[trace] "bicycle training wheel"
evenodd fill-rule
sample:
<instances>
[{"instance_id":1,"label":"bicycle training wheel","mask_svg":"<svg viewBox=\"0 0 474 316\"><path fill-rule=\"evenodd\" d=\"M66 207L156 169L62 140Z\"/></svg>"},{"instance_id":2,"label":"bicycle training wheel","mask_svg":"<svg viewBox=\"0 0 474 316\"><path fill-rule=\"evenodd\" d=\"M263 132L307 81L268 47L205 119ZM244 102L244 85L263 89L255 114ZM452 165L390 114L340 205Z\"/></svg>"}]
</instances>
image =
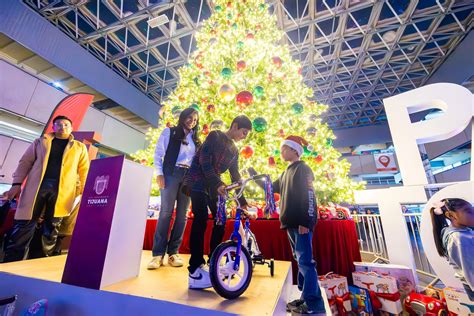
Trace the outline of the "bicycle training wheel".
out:
<instances>
[{"instance_id":1,"label":"bicycle training wheel","mask_svg":"<svg viewBox=\"0 0 474 316\"><path fill-rule=\"evenodd\" d=\"M212 285L216 292L221 296L228 299L235 299L245 292L249 285L252 277L252 261L248 250L243 246L241 247L240 260L240 264L237 270L234 270L234 264L236 257L237 242L229 240L220 244L213 252L210 262L210 268L209 272Z\"/></svg>"}]
</instances>

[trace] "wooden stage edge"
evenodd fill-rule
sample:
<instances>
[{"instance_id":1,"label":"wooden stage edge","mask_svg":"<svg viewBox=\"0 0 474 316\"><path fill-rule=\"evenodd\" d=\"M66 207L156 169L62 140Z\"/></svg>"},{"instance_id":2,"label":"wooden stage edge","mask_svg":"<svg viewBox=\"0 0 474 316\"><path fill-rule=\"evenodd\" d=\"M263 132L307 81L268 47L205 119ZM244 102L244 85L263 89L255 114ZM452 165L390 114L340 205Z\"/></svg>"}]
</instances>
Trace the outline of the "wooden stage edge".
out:
<instances>
[{"instance_id":1,"label":"wooden stage edge","mask_svg":"<svg viewBox=\"0 0 474 316\"><path fill-rule=\"evenodd\" d=\"M139 276L106 287L95 293L110 292L163 301L176 303L199 308L227 313L245 315L285 315L285 305L291 294L292 280L291 263L284 261L275 261L275 274L271 278L269 268L265 265L256 265L254 269L251 284L245 293L236 300L227 300L219 296L212 288L203 290L188 290L188 274L186 266L190 255L181 255L185 263L183 267L176 268L166 264L158 269L150 271L146 269L147 264L151 259L151 251L143 251L142 256ZM66 259L66 255L11 263L0 264L0 271L23 277L55 282L65 289L65 285L60 283ZM9 274L2 273L0 277L0 285L3 279ZM8 295L5 288L0 291L1 296ZM150 314L156 315L159 310L150 310ZM39 295L50 300L51 306L54 298ZM69 293L64 293L64 297L70 297Z\"/></svg>"}]
</instances>

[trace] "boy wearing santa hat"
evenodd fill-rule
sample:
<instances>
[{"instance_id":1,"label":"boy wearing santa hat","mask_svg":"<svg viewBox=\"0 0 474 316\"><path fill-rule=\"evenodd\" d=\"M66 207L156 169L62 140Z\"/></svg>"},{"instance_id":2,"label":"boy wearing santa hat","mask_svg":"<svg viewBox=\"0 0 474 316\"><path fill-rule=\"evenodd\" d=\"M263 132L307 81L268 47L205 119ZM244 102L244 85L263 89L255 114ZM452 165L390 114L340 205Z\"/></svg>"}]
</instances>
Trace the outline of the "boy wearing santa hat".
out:
<instances>
[{"instance_id":1,"label":"boy wearing santa hat","mask_svg":"<svg viewBox=\"0 0 474 316\"><path fill-rule=\"evenodd\" d=\"M325 314L325 309L318 282L316 264L313 259L312 242L313 231L317 218L317 208L313 185L314 176L312 170L305 162L300 160L304 150L304 146L308 146L308 142L300 136L288 136L281 144L281 158L289 164L287 168L273 184L274 193L280 193L280 214L281 228L286 229L294 257L298 265L298 288L302 293L301 298L288 303L287 309L292 315ZM249 169L249 174L256 174L255 170Z\"/></svg>"}]
</instances>

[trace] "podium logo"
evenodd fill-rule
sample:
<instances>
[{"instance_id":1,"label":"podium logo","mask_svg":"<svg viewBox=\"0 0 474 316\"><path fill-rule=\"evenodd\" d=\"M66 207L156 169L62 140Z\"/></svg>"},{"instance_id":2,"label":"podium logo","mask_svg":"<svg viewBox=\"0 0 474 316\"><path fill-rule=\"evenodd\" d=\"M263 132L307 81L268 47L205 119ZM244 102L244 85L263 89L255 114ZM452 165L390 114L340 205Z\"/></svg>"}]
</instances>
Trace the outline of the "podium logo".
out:
<instances>
[{"instance_id":1,"label":"podium logo","mask_svg":"<svg viewBox=\"0 0 474 316\"><path fill-rule=\"evenodd\" d=\"M109 180L109 176L108 175L106 176L98 176L95 178L94 187L94 191L97 195L101 195L107 189Z\"/></svg>"}]
</instances>

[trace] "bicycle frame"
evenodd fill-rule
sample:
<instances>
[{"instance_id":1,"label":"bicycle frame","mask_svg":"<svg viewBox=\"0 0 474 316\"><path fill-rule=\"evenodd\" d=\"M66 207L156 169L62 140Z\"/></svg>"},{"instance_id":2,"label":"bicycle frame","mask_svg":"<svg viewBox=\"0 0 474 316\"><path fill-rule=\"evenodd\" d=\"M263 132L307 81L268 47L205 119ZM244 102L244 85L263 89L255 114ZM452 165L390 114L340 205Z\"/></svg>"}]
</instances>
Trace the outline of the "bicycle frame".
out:
<instances>
[{"instance_id":1,"label":"bicycle frame","mask_svg":"<svg viewBox=\"0 0 474 316\"><path fill-rule=\"evenodd\" d=\"M242 196L245 186L248 182L253 180L257 180L263 177L269 177L265 175L257 175L246 179L241 182L234 183L226 187L226 200L234 200L237 204L236 216L234 225L234 229L230 237L231 240L237 240L236 257L233 265L234 270L238 270L240 263L240 255L242 244L242 235L240 232L241 219L242 221L241 215L244 210L240 206L238 199ZM247 216L243 232L244 234L249 230L250 222ZM234 189L239 189L237 193L232 197L229 196L229 191Z\"/></svg>"},{"instance_id":2,"label":"bicycle frame","mask_svg":"<svg viewBox=\"0 0 474 316\"><path fill-rule=\"evenodd\" d=\"M239 268L240 262L240 255L242 244L242 237L239 230L240 230L241 220L241 213L243 210L239 207L237 207L236 216L234 226L234 230L230 237L231 240L236 240L237 242L236 252L236 256L233 267L236 272ZM248 223L248 219L247 218L246 223L247 224Z\"/></svg>"}]
</instances>

